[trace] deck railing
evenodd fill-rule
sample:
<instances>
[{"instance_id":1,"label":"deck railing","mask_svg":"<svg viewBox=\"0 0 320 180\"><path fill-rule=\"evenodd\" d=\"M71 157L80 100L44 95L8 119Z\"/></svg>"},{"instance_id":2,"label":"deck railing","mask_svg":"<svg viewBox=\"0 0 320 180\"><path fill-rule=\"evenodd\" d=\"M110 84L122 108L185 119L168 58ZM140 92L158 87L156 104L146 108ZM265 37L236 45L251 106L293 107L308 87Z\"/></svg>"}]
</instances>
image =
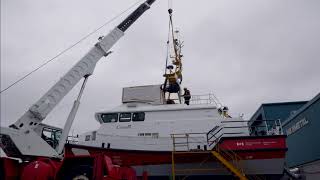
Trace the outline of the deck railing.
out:
<instances>
[{"instance_id":1,"label":"deck railing","mask_svg":"<svg viewBox=\"0 0 320 180\"><path fill-rule=\"evenodd\" d=\"M220 102L217 98L213 93L208 93L210 94L193 95L191 95L190 104L213 104L217 106L217 107L221 107L222 106ZM182 98L183 103L184 102L184 98Z\"/></svg>"},{"instance_id":2,"label":"deck railing","mask_svg":"<svg viewBox=\"0 0 320 180\"><path fill-rule=\"evenodd\" d=\"M173 144L173 151L188 151L203 150L207 150L206 133L179 133L177 134L171 134L171 136Z\"/></svg>"},{"instance_id":3,"label":"deck railing","mask_svg":"<svg viewBox=\"0 0 320 180\"><path fill-rule=\"evenodd\" d=\"M258 126L253 124L249 125L249 121L222 121L221 125L220 126L216 126L212 129L206 134L207 138L208 147L212 148L213 147L219 142L222 137L239 136L263 136L278 135L282 135L284 134L281 122L280 120L260 120L255 122L259 122ZM234 125L238 123L241 123L242 125Z\"/></svg>"}]
</instances>

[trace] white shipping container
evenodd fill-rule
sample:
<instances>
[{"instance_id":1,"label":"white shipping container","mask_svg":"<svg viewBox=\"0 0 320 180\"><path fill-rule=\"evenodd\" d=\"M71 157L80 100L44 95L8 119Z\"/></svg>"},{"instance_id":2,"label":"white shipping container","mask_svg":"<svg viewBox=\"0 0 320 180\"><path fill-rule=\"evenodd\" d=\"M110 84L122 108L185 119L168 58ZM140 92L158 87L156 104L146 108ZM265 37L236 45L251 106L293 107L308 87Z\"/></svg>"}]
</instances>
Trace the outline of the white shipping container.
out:
<instances>
[{"instance_id":1,"label":"white shipping container","mask_svg":"<svg viewBox=\"0 0 320 180\"><path fill-rule=\"evenodd\" d=\"M122 99L122 103L139 102L149 103L154 104L163 104L163 96L161 88L160 90L161 85L145 85L147 86L143 86L127 87L123 88Z\"/></svg>"}]
</instances>

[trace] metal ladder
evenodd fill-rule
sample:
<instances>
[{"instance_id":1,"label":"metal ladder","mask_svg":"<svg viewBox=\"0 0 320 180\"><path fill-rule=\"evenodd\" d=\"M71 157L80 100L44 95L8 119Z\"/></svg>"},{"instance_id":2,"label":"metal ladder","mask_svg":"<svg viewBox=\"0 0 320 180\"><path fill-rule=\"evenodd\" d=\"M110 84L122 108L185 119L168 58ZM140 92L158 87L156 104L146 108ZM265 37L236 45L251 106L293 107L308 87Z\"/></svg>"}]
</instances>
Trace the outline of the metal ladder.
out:
<instances>
[{"instance_id":1,"label":"metal ladder","mask_svg":"<svg viewBox=\"0 0 320 180\"><path fill-rule=\"evenodd\" d=\"M241 180L247 180L251 179L258 180L262 179L255 175L252 175L250 178L246 176L242 167L240 160L241 162L241 157L231 150L226 150L219 147L219 142L222 135L218 136L217 135L219 132L223 130L223 127L216 126L210 130L207 134L207 140L208 146L213 148L212 149L211 154L229 171L236 176Z\"/></svg>"},{"instance_id":2,"label":"metal ladder","mask_svg":"<svg viewBox=\"0 0 320 180\"><path fill-rule=\"evenodd\" d=\"M239 161L240 157L235 154L234 152L230 151L226 151L220 148L219 149L218 143L219 139L213 136L215 139L214 138L215 143L212 149L213 150L194 152L195 151L190 151L190 148L189 143L193 143L190 140L190 134L186 133L187 134L172 134L171 137L173 141L172 162L172 179L175 180L175 172L177 171L175 167L175 154L188 153L192 154L195 153L206 153L210 154L211 153L213 157L214 157L229 171L236 176L241 180L248 180L248 179L245 175L243 170L242 169ZM220 131L219 127L215 126L209 133L213 133L213 135L216 130ZM179 153L179 148L182 148L186 151L180 151ZM227 161L231 159L231 162ZM193 134L195 133L190 133Z\"/></svg>"},{"instance_id":3,"label":"metal ladder","mask_svg":"<svg viewBox=\"0 0 320 180\"><path fill-rule=\"evenodd\" d=\"M211 151L211 153L225 168L241 180L248 180L248 179L244 173L243 169L241 168L240 159L234 152L230 151L230 152L223 150L218 147L215 148L215 149ZM228 161L229 158L232 161Z\"/></svg>"}]
</instances>

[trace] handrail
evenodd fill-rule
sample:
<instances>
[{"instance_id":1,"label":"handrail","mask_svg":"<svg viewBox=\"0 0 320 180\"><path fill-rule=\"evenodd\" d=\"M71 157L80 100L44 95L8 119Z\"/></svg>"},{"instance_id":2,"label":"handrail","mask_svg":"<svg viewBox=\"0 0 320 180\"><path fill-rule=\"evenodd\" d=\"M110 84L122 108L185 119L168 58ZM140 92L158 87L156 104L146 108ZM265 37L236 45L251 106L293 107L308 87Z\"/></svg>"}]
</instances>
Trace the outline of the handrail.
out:
<instances>
[{"instance_id":1,"label":"handrail","mask_svg":"<svg viewBox=\"0 0 320 180\"><path fill-rule=\"evenodd\" d=\"M209 133L208 135L207 133L207 139L212 139L214 137L215 137L216 134L220 132L223 128L224 127L220 127L218 131L216 133L212 134L212 131L210 134L213 135L209 138L208 137Z\"/></svg>"},{"instance_id":2,"label":"handrail","mask_svg":"<svg viewBox=\"0 0 320 180\"><path fill-rule=\"evenodd\" d=\"M190 104L214 104L218 107L221 107L222 106L218 99L216 97L213 93L208 93L210 94L193 95L191 95Z\"/></svg>"},{"instance_id":3,"label":"handrail","mask_svg":"<svg viewBox=\"0 0 320 180\"><path fill-rule=\"evenodd\" d=\"M252 121L248 120L250 121L246 120L248 121L244 120L237 120L239 121L235 120L230 121L232 120L221 121L221 123L237 122L275 122L280 120L278 119L274 120L258 120Z\"/></svg>"},{"instance_id":4,"label":"handrail","mask_svg":"<svg viewBox=\"0 0 320 180\"><path fill-rule=\"evenodd\" d=\"M202 133L178 133L170 134L171 136L180 135L188 135L186 134L191 135L202 135L207 133L204 132Z\"/></svg>"},{"instance_id":5,"label":"handrail","mask_svg":"<svg viewBox=\"0 0 320 180\"><path fill-rule=\"evenodd\" d=\"M207 148L212 148L212 144L213 145L218 143L222 137L227 136L264 136L278 134L283 134L281 125L278 120L259 120L262 122L276 122L274 123L269 123L265 125L250 126L245 123L249 121L224 121L222 125L215 125L212 129L205 133L184 133L170 134L173 141L173 145L182 146L187 146L189 151L189 145L193 146L194 144L201 143L206 143ZM235 123L238 125L233 126L227 123ZM269 128L273 125L272 129Z\"/></svg>"},{"instance_id":6,"label":"handrail","mask_svg":"<svg viewBox=\"0 0 320 180\"><path fill-rule=\"evenodd\" d=\"M220 127L218 126L216 126L213 128L208 132L206 133L208 134L214 131L218 128Z\"/></svg>"},{"instance_id":7,"label":"handrail","mask_svg":"<svg viewBox=\"0 0 320 180\"><path fill-rule=\"evenodd\" d=\"M175 134L171 134L171 137L173 141L173 152L180 151L183 149L189 151L194 149L193 145L198 144L203 144L203 145L207 144L207 142L205 138L205 134L207 133L179 133Z\"/></svg>"},{"instance_id":8,"label":"handrail","mask_svg":"<svg viewBox=\"0 0 320 180\"><path fill-rule=\"evenodd\" d=\"M244 128L248 128L250 135L253 131L252 128L266 128L263 135L261 136L269 135L274 133L283 134L283 129L280 120L257 120L257 122L266 122L266 124L264 125L260 125L254 126L250 125L244 126L246 125L239 126L216 126L209 131L206 135L207 139L207 143L209 147L213 145L215 143L220 140L221 137L227 134L243 134L243 132L224 132L218 137L215 136L222 131L224 129L231 129ZM224 125L226 125L228 123L236 123L238 122L245 123L250 121L223 121L220 123L224 123ZM272 124L267 124L267 122L275 122ZM272 129L268 128L272 125ZM255 131L255 133L258 133L258 131ZM275 130L279 132L274 132ZM213 141L212 138L215 138ZM279 127L279 129L276 128ZM261 130L260 134L262 132ZM257 134L256 134L257 136L259 135Z\"/></svg>"}]
</instances>

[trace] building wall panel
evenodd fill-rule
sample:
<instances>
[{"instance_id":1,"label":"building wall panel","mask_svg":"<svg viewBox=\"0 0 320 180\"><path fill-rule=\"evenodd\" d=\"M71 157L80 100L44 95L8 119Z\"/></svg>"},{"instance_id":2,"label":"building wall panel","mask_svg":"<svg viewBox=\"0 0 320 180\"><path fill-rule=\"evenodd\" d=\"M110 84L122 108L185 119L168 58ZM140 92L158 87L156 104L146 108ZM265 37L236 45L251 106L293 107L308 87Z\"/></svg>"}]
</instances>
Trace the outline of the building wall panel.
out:
<instances>
[{"instance_id":1,"label":"building wall panel","mask_svg":"<svg viewBox=\"0 0 320 180\"><path fill-rule=\"evenodd\" d=\"M320 99L316 101L302 112L291 120L291 121L285 124L284 127L285 132L288 132L287 143L289 150L287 153L286 160L289 167L293 167L320 159Z\"/></svg>"}]
</instances>

